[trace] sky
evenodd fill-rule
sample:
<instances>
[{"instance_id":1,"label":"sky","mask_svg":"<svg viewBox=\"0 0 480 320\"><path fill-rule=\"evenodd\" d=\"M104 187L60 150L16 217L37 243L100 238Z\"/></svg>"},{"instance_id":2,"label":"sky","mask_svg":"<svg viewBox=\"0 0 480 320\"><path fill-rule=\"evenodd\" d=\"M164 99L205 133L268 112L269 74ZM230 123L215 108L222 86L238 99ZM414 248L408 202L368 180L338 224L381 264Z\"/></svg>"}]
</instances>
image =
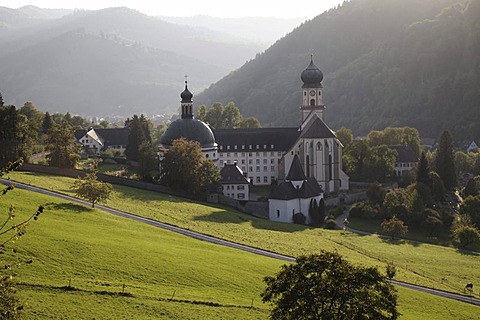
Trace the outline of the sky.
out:
<instances>
[{"instance_id":1,"label":"sky","mask_svg":"<svg viewBox=\"0 0 480 320\"><path fill-rule=\"evenodd\" d=\"M207 15L224 18L235 18L251 16L260 17L297 18L312 18L337 5L343 3L344 0L304 0L300 1L284 0L280 1L266 0L175 0L60 0L0 0L0 6L12 8L16 8L28 5L33 5L44 8L88 9L95 10L110 7L116 7L123 6L137 10L148 15L181 16Z\"/></svg>"}]
</instances>

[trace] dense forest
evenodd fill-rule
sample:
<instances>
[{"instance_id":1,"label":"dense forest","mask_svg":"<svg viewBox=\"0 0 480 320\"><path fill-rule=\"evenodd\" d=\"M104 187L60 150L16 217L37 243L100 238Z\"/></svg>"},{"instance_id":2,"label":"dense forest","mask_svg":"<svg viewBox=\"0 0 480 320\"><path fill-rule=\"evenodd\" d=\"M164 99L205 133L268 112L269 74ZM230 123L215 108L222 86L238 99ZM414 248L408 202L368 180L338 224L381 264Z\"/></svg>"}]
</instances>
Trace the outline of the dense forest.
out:
<instances>
[{"instance_id":1,"label":"dense forest","mask_svg":"<svg viewBox=\"0 0 480 320\"><path fill-rule=\"evenodd\" d=\"M300 89L301 85L300 74L309 62L309 54L313 49L315 62L324 74L324 98L327 106L326 121L334 130L344 126L352 129L355 135L364 135L373 129L382 129L387 126L412 126L417 128L423 137L437 138L444 129L450 129L456 139L476 139L480 138L480 46L480 1L456 0L351 0L306 22L261 54L196 97L198 102L209 105L216 101L223 102L234 101L245 116L257 116L263 126L294 126L299 124Z\"/></svg>"}]
</instances>

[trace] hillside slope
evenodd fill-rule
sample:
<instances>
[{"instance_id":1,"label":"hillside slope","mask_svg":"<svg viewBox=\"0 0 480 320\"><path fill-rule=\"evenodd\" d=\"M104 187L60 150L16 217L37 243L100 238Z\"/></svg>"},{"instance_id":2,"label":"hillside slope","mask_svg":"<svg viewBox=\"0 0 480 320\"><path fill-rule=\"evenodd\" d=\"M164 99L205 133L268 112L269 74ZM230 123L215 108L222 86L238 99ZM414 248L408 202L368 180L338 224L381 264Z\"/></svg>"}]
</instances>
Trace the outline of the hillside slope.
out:
<instances>
[{"instance_id":1,"label":"hillside slope","mask_svg":"<svg viewBox=\"0 0 480 320\"><path fill-rule=\"evenodd\" d=\"M299 125L300 89L301 85L300 74L309 63L309 50L314 49L316 63L324 73L324 98L327 105L326 120L335 129L343 126L350 127L356 135L366 134L370 129L380 129L388 125L407 125L416 126L424 136L436 137L443 129L451 129L457 137L480 138L480 131L475 124L479 122L480 87L480 26L478 20L480 13L479 1L453 0L429 0L425 1L405 0L352 0L303 24L260 55L197 96L197 103L210 104L217 101L227 102L233 100L245 116L257 116L264 126L274 126Z\"/></svg>"},{"instance_id":2,"label":"hillside slope","mask_svg":"<svg viewBox=\"0 0 480 320\"><path fill-rule=\"evenodd\" d=\"M95 11L78 11L58 19L48 19L32 27L20 28L0 37L0 89L6 102L20 106L27 100L33 101L41 110L77 113L82 115L103 116L112 114L129 115L133 112L143 111L149 114L175 110L178 106L180 93L183 89L183 75L188 72L193 87L199 90L218 80L221 76L238 67L260 50L258 45L242 43L233 38L229 43L224 36L220 37L214 32L209 33L190 27L168 23L127 8L111 8ZM125 114L118 106L126 109ZM99 111L92 114L90 110Z\"/></svg>"}]
</instances>

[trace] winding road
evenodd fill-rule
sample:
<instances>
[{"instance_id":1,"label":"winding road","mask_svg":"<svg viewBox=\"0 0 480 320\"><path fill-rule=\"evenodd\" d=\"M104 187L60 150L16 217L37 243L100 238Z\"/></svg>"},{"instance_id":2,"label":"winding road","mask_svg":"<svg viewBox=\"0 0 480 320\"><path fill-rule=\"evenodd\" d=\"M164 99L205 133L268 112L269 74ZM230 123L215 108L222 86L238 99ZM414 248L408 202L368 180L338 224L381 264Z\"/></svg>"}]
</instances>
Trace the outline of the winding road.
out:
<instances>
[{"instance_id":1,"label":"winding road","mask_svg":"<svg viewBox=\"0 0 480 320\"><path fill-rule=\"evenodd\" d=\"M185 229L165 223L160 222L100 205L96 205L96 208L118 216L134 220L177 233L196 239L209 242L214 244L221 245L272 258L290 262L295 262L295 258L288 256L244 245ZM447 298L456 300L480 306L480 299L459 294L424 287L394 280L390 280L393 284L407 288L424 292ZM84 205L90 206L89 202L48 190L21 183L14 182L16 188L22 189L39 193L59 198ZM4 179L0 179L0 183L8 185L12 181Z\"/></svg>"}]
</instances>

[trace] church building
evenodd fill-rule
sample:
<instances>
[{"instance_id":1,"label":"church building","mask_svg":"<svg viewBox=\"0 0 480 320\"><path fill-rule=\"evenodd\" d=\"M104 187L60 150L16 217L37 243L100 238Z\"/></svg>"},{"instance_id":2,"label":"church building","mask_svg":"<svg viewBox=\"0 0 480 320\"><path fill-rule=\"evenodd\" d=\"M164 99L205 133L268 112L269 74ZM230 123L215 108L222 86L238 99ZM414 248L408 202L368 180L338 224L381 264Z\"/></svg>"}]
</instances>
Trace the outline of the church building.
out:
<instances>
[{"instance_id":1,"label":"church building","mask_svg":"<svg viewBox=\"0 0 480 320\"><path fill-rule=\"evenodd\" d=\"M325 105L323 101L323 87L321 83L323 79L323 74L313 61L313 56L309 65L301 74L303 85L301 89L300 126L277 128L254 128L220 129L210 128L207 124L193 118L193 94L189 91L186 83L181 102L182 112L181 118L171 123L167 129L161 140L160 155L171 147L174 140L183 137L190 140L199 141L205 157L214 161L220 169L226 164L236 164L253 185L268 185L275 181L283 183L296 155L306 177L315 179L325 193L335 193L349 188L349 179L342 169L342 153L343 147L333 131L324 122Z\"/></svg>"}]
</instances>

